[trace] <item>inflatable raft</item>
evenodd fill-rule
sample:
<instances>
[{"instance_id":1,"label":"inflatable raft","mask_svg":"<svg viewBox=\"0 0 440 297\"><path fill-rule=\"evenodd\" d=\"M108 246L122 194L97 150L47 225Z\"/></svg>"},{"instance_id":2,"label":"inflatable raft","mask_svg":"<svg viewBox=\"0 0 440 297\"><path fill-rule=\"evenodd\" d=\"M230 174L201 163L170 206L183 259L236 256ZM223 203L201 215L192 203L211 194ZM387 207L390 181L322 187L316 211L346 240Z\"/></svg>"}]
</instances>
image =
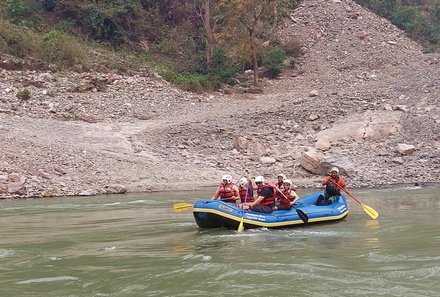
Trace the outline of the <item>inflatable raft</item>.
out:
<instances>
[{"instance_id":1,"label":"inflatable raft","mask_svg":"<svg viewBox=\"0 0 440 297\"><path fill-rule=\"evenodd\" d=\"M271 213L265 213L248 210L244 210L232 204L216 200L200 200L195 203L193 209L193 215L198 226L202 228L214 228L223 227L235 229L239 226L242 216L245 229L265 227L268 228L283 228L296 226L315 223L336 221L344 219L349 213L348 205L346 199L342 194L340 197L334 197L334 201L330 204L321 206L316 205L317 198L324 192L317 192L300 199L294 207L289 210L278 210Z\"/></svg>"}]
</instances>

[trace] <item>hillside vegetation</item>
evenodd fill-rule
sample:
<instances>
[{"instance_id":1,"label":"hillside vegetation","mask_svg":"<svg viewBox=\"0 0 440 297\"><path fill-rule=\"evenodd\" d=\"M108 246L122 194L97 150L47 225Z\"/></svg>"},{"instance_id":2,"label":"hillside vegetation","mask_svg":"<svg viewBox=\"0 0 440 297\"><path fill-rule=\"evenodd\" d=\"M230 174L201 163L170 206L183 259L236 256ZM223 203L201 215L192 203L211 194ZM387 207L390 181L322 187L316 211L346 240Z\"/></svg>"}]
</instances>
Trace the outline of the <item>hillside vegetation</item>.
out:
<instances>
[{"instance_id":1,"label":"hillside vegetation","mask_svg":"<svg viewBox=\"0 0 440 297\"><path fill-rule=\"evenodd\" d=\"M223 84L240 84L237 74L249 68L254 71L253 84L257 86L259 76L278 77L285 65L293 66L301 53L301 42L294 36L282 42L276 37L274 28L281 25L289 16L289 11L299 4L294 0L259 1L237 0L214 1L210 0L131 0L95 1L73 0L1 0L0 5L0 51L21 58L33 58L34 67L43 68L49 64L53 68L82 70L95 69L99 70L114 69L122 71L149 69L157 72L167 80L187 90L198 91L217 89ZM387 18L425 46L427 52L438 49L440 41L440 1L430 0L409 1L395 0L356 0L362 5ZM289 63L282 63L290 55ZM258 72L261 65L265 68Z\"/></svg>"},{"instance_id":2,"label":"hillside vegetation","mask_svg":"<svg viewBox=\"0 0 440 297\"><path fill-rule=\"evenodd\" d=\"M298 56L300 52L300 44L293 39L282 44L275 37L273 28L278 25L278 21L286 17L289 10L294 7L296 1L288 0L266 1L268 0L248 1L239 0L227 1L194 0L190 1L133 1L118 0L114 1L65 1L46 0L42 1L4 0L1 3L0 51L20 57L32 57L47 63L52 63L60 67L81 67L85 69L95 68L99 65L115 69L124 69L123 63L108 57L109 49L117 52L122 60L132 57L128 66L143 64L155 69L166 79L184 88L195 91L218 88L222 83L237 84L236 74L246 69L253 69L257 72L259 65L265 65L265 76L277 77L282 70L285 55ZM257 84L259 74L255 73L253 84Z\"/></svg>"}]
</instances>

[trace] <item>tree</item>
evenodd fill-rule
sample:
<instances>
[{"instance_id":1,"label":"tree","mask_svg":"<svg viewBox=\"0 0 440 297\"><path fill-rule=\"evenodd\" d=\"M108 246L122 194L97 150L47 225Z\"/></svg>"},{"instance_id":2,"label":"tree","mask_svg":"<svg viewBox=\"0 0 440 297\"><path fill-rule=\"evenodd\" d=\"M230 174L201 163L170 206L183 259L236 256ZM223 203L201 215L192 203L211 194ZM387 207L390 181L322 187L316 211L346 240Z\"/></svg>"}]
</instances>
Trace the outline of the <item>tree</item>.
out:
<instances>
[{"instance_id":1,"label":"tree","mask_svg":"<svg viewBox=\"0 0 440 297\"><path fill-rule=\"evenodd\" d=\"M216 44L216 41L214 33L215 27L215 21L214 17L213 10L216 10L217 5L217 1L207 0L195 0L195 9L197 14L203 22L203 26L206 36L206 56L207 64L210 64L212 60L213 54L214 49Z\"/></svg>"},{"instance_id":2,"label":"tree","mask_svg":"<svg viewBox=\"0 0 440 297\"><path fill-rule=\"evenodd\" d=\"M259 53L263 47L267 46L269 41L274 33L274 29L276 25L278 11L278 7L287 5L288 1L282 0L219 0L222 19L221 24L223 41L233 48L233 51L245 57L252 64L253 70L253 79L254 85L258 85Z\"/></svg>"}]
</instances>

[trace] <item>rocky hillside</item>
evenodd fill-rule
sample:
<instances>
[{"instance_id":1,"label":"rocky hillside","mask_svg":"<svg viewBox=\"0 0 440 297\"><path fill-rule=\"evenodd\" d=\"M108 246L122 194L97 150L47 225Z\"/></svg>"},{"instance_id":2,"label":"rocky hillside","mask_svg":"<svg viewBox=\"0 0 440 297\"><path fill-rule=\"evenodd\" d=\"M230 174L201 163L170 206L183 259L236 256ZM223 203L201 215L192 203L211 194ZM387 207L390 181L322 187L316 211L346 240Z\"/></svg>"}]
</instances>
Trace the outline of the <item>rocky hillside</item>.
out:
<instances>
[{"instance_id":1,"label":"rocky hillside","mask_svg":"<svg viewBox=\"0 0 440 297\"><path fill-rule=\"evenodd\" d=\"M31 197L152 191L181 189L188 190L216 184L223 173L230 172L237 179L247 167L253 172L273 179L278 172L284 172L300 186L318 186L322 175L329 166L338 165L344 170L350 186L381 186L402 183L419 183L438 182L440 174L440 118L439 114L440 80L439 55L424 55L420 47L394 26L351 1L334 1L305 0L291 15L290 20L280 30L280 37L298 36L303 41L305 54L294 69L287 69L278 81L265 81L264 95L228 89L221 93L197 95L177 90L153 74L120 75L115 73L64 73L48 71L10 71L14 59L1 54L0 75L0 197ZM24 88L31 91L30 99L19 99L15 94Z\"/></svg>"}]
</instances>

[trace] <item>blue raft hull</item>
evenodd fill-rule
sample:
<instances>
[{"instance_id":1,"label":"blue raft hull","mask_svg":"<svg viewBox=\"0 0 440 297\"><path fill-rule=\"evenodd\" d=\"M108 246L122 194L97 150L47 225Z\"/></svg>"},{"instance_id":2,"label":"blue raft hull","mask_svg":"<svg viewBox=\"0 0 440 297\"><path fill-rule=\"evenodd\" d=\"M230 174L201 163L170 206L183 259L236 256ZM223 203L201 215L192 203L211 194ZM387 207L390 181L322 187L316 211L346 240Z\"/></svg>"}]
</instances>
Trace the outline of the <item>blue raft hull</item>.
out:
<instances>
[{"instance_id":1,"label":"blue raft hull","mask_svg":"<svg viewBox=\"0 0 440 297\"><path fill-rule=\"evenodd\" d=\"M216 200L199 200L194 204L193 213L197 225L202 228L216 228L223 227L237 229L243 215L243 220L245 229L266 227L267 228L282 228L305 225L294 208L287 210L280 210L269 213L258 212L247 210L243 210L232 204ZM342 195L335 200L332 204L325 206L316 206L317 197L324 192L316 192L298 200L296 208L304 212L309 218L307 224L338 221L344 219L349 213L348 205L345 197Z\"/></svg>"}]
</instances>

